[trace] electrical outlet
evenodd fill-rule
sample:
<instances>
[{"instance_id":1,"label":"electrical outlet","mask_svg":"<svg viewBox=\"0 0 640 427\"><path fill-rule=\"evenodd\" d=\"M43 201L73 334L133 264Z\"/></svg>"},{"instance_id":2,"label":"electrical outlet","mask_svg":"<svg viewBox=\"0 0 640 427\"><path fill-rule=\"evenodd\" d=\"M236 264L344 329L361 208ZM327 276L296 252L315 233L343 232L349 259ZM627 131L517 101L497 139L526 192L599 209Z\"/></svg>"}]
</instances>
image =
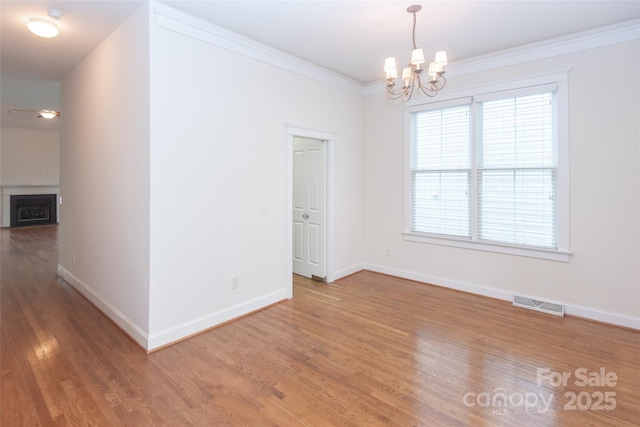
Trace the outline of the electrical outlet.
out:
<instances>
[{"instance_id":1,"label":"electrical outlet","mask_svg":"<svg viewBox=\"0 0 640 427\"><path fill-rule=\"evenodd\" d=\"M231 284L232 289L235 289L239 288L239 277L235 276L237 277L232 277Z\"/></svg>"},{"instance_id":2,"label":"electrical outlet","mask_svg":"<svg viewBox=\"0 0 640 427\"><path fill-rule=\"evenodd\" d=\"M385 255L387 256L391 256L391 249L390 247L386 247L385 250Z\"/></svg>"},{"instance_id":3,"label":"electrical outlet","mask_svg":"<svg viewBox=\"0 0 640 427\"><path fill-rule=\"evenodd\" d=\"M75 267L76 263L76 256L74 253L72 256L72 263Z\"/></svg>"}]
</instances>

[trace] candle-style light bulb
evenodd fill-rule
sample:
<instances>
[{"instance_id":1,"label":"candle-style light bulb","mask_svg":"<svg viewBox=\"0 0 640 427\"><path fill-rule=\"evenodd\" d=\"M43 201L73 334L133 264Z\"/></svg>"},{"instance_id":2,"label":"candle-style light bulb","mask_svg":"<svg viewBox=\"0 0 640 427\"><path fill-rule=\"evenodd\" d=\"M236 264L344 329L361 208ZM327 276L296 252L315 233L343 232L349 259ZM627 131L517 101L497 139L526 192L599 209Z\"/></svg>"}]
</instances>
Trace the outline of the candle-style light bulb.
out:
<instances>
[{"instance_id":1,"label":"candle-style light bulb","mask_svg":"<svg viewBox=\"0 0 640 427\"><path fill-rule=\"evenodd\" d=\"M395 58L391 57L389 57L385 59L385 61L384 70L386 75L384 76L388 80L392 80L397 78L397 71Z\"/></svg>"}]
</instances>

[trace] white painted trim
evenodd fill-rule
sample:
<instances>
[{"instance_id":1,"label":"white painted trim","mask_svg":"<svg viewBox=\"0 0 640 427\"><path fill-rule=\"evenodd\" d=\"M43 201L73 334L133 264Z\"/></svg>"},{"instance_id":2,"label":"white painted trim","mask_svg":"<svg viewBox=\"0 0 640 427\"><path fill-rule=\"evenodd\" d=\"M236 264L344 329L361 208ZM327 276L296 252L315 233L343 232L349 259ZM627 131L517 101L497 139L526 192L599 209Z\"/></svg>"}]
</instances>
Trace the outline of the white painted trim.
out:
<instances>
[{"instance_id":1,"label":"white painted trim","mask_svg":"<svg viewBox=\"0 0 640 427\"><path fill-rule=\"evenodd\" d=\"M407 103L407 112L419 111L433 104L433 108L439 108L438 104L442 104L443 106L454 105L465 100L473 100L477 97L489 94L531 88L553 84L557 85L557 90L562 90L561 86L568 84L570 68L560 68L524 75L520 75L509 78L496 80L478 85L461 87L453 91L450 91L440 94L437 99L431 98L421 98L413 99Z\"/></svg>"},{"instance_id":2,"label":"white painted trim","mask_svg":"<svg viewBox=\"0 0 640 427\"><path fill-rule=\"evenodd\" d=\"M287 289L281 289L272 292L217 311L183 323L153 334L149 335L85 283L79 279L61 265L58 265L56 273L114 322L128 335L145 349L149 351L162 347L206 330L226 322L287 299Z\"/></svg>"},{"instance_id":3,"label":"white painted trim","mask_svg":"<svg viewBox=\"0 0 640 427\"><path fill-rule=\"evenodd\" d=\"M356 264L351 266L338 270L334 272L334 281L337 280L341 279L348 276L359 272L365 269L365 265L363 264Z\"/></svg>"},{"instance_id":4,"label":"white painted trim","mask_svg":"<svg viewBox=\"0 0 640 427\"><path fill-rule=\"evenodd\" d=\"M390 267L367 263L349 267L349 273L340 277L343 277L361 270L368 270L389 275L456 290L512 302L514 293L471 283L467 283L430 275L402 270ZM556 303L565 305L565 314L578 317L619 326L640 330L640 318L634 317L593 308L558 302ZM543 296L538 299L547 300Z\"/></svg>"},{"instance_id":5,"label":"white painted trim","mask_svg":"<svg viewBox=\"0 0 640 427\"><path fill-rule=\"evenodd\" d=\"M470 283L467 283L421 273L407 271L390 267L367 263L363 265L364 269L420 282L456 290L503 300L511 301L513 294L509 292Z\"/></svg>"},{"instance_id":6,"label":"white painted trim","mask_svg":"<svg viewBox=\"0 0 640 427\"><path fill-rule=\"evenodd\" d=\"M156 25L160 27L201 41L244 56L318 81L362 96L362 84L356 81L329 70L277 50L251 39L232 32L200 19L166 6L156 5L154 9L156 17Z\"/></svg>"},{"instance_id":7,"label":"white painted trim","mask_svg":"<svg viewBox=\"0 0 640 427\"><path fill-rule=\"evenodd\" d=\"M487 241L473 240L461 238L456 238L452 236L435 236L413 232L403 232L404 240L421 243L441 245L467 249L499 253L510 255L535 258L561 262L570 262L572 253L567 251L538 248L501 244Z\"/></svg>"},{"instance_id":8,"label":"white painted trim","mask_svg":"<svg viewBox=\"0 0 640 427\"><path fill-rule=\"evenodd\" d=\"M293 298L293 213L293 135L287 134L286 139L286 202L286 222L287 250L286 263L287 261L287 276L292 278L290 283L287 288L287 298L289 299Z\"/></svg>"},{"instance_id":9,"label":"white painted trim","mask_svg":"<svg viewBox=\"0 0 640 427\"><path fill-rule=\"evenodd\" d=\"M321 140L331 140L335 139L335 135L333 133L329 133L305 127L286 124L286 129L287 135L296 136Z\"/></svg>"},{"instance_id":10,"label":"white painted trim","mask_svg":"<svg viewBox=\"0 0 640 427\"><path fill-rule=\"evenodd\" d=\"M571 256L569 227L570 217L569 166L568 103L568 89L569 69L561 69L496 81L489 84L464 88L444 94L436 101L430 99L420 98L409 101L404 111L404 229L403 238L408 241L449 246L475 250L480 250L570 263ZM557 240L558 250L504 244L479 240L477 236L477 217L472 213L472 238L450 236L416 232L411 231L411 163L412 151L410 127L412 112L422 111L470 102L473 109L477 103L483 99L510 95L514 91L524 91L524 93L535 93L543 88L551 85L555 86L557 105L557 199L557 221L558 231ZM473 135L477 134L477 129L473 129ZM476 121L472 119L472 125L476 125ZM472 110L472 116L477 112Z\"/></svg>"},{"instance_id":11,"label":"white painted trim","mask_svg":"<svg viewBox=\"0 0 640 427\"><path fill-rule=\"evenodd\" d=\"M334 269L334 226L335 222L334 213L335 212L334 205L334 176L334 167L335 135L331 134L327 134L324 136L330 136L330 139L326 139L327 143L326 152L326 189L325 193L326 201L325 200L326 216L325 267L326 275L325 282L332 283L335 279L333 271Z\"/></svg>"},{"instance_id":12,"label":"white painted trim","mask_svg":"<svg viewBox=\"0 0 640 427\"><path fill-rule=\"evenodd\" d=\"M460 61L453 61L447 68L446 77L451 78L487 71L499 68L548 58L640 39L640 19L629 21L599 28L537 43L522 46ZM362 94L366 96L385 92L385 83L381 80L363 85ZM441 94L447 93L446 88Z\"/></svg>"},{"instance_id":13,"label":"white painted trim","mask_svg":"<svg viewBox=\"0 0 640 427\"><path fill-rule=\"evenodd\" d=\"M171 344L180 340L205 331L209 329L271 305L287 299L288 291L286 287L269 293L214 312L171 327L159 332L151 334L148 339L148 345L147 350L150 351Z\"/></svg>"},{"instance_id":14,"label":"white painted trim","mask_svg":"<svg viewBox=\"0 0 640 427\"><path fill-rule=\"evenodd\" d=\"M454 77L482 72L494 69L578 52L639 39L640 35L640 20L634 20L577 33L540 42L526 45L489 54L462 61L452 63L447 72L448 77Z\"/></svg>"},{"instance_id":15,"label":"white painted trim","mask_svg":"<svg viewBox=\"0 0 640 427\"><path fill-rule=\"evenodd\" d=\"M326 211L325 220L325 282L330 283L335 280L335 276L333 272L334 256L334 200L333 196L334 192L334 152L335 134L303 127L286 124L287 150L287 186L286 190L287 196L287 250L288 270L290 278L293 273L293 233L292 229L293 219L293 137L296 136L316 139L325 141L326 145L326 170L325 207ZM292 284L291 287L291 295L287 298L292 298Z\"/></svg>"},{"instance_id":16,"label":"white painted trim","mask_svg":"<svg viewBox=\"0 0 640 427\"><path fill-rule=\"evenodd\" d=\"M57 269L57 274L100 310L133 339L140 344L143 348L148 349L149 338L147 333L97 293L88 285L64 268L62 265L58 264Z\"/></svg>"},{"instance_id":17,"label":"white painted trim","mask_svg":"<svg viewBox=\"0 0 640 427\"><path fill-rule=\"evenodd\" d=\"M636 318L629 316L619 314L592 308L573 305L565 304L565 314L601 322L630 328L640 330L640 318Z\"/></svg>"}]
</instances>

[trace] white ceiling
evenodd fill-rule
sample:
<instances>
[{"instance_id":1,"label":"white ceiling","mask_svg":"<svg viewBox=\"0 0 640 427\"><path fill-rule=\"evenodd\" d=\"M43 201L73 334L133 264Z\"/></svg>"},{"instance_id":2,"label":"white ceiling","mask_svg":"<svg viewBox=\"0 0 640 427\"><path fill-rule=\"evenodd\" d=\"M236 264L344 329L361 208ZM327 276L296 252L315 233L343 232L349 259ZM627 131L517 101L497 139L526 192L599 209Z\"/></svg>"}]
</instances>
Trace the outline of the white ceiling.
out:
<instances>
[{"instance_id":1,"label":"white ceiling","mask_svg":"<svg viewBox=\"0 0 640 427\"><path fill-rule=\"evenodd\" d=\"M8 111L14 109L58 108L59 99L51 100L51 88L58 88L51 81L59 82L64 76L135 11L145 1L52 1L0 0L0 78L2 82L2 91L0 91L0 122L2 126L46 130L58 130L58 119L46 120L37 118L38 113L20 112L13 114ZM30 17L48 18L46 9L58 9L65 15L56 23L60 30L60 35L53 39L42 39L30 33L26 28L26 23ZM34 92L34 87L50 89L39 98ZM15 88L6 87L18 82L23 83L25 87ZM41 84L34 83L43 80Z\"/></svg>"},{"instance_id":2,"label":"white ceiling","mask_svg":"<svg viewBox=\"0 0 640 427\"><path fill-rule=\"evenodd\" d=\"M430 58L438 50L446 50L451 62L629 20L640 17L640 1L478 1L414 1L165 1L161 2L290 54L334 71L362 83L367 83L382 79L384 57L395 56L399 63L410 60L412 15L406 12L407 6L420 3L424 8L417 14L416 42Z\"/></svg>"},{"instance_id":3,"label":"white ceiling","mask_svg":"<svg viewBox=\"0 0 640 427\"><path fill-rule=\"evenodd\" d=\"M407 60L410 52L412 16L405 11L410 4L420 4L424 7L417 15L416 43L429 57L437 50L445 49L451 62L622 22L640 18L640 1L559 1L553 0L523 1L322 1L157 1L165 4L340 74L363 84L382 79L383 58L395 55L400 63ZM59 81L94 48L145 1L55 1L1 1L0 62L2 76L43 79ZM27 31L26 22L30 16L46 17L48 8L60 9L65 15L57 23L61 32L57 38L48 40L38 38Z\"/></svg>"},{"instance_id":4,"label":"white ceiling","mask_svg":"<svg viewBox=\"0 0 640 427\"><path fill-rule=\"evenodd\" d=\"M39 78L59 81L76 65L141 5L144 1L13 1L1 0L0 5L1 10L0 49L0 64L2 73L32 78ZM42 39L30 33L25 26L30 17L37 17L49 19L55 22L60 30L59 36L53 39ZM59 9L64 15L60 20L55 21L47 17L47 9Z\"/></svg>"}]
</instances>

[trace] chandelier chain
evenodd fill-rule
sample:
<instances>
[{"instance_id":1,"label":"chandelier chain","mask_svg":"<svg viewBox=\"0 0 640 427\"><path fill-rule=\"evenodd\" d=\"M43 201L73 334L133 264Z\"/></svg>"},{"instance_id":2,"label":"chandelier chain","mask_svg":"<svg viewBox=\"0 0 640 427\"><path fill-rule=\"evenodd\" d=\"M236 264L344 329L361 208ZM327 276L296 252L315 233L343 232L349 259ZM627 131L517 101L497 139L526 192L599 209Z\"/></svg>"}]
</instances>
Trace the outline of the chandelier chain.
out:
<instances>
[{"instance_id":1,"label":"chandelier chain","mask_svg":"<svg viewBox=\"0 0 640 427\"><path fill-rule=\"evenodd\" d=\"M416 33L416 12L413 12L413 24L412 35L413 49L417 49L415 31Z\"/></svg>"}]
</instances>

